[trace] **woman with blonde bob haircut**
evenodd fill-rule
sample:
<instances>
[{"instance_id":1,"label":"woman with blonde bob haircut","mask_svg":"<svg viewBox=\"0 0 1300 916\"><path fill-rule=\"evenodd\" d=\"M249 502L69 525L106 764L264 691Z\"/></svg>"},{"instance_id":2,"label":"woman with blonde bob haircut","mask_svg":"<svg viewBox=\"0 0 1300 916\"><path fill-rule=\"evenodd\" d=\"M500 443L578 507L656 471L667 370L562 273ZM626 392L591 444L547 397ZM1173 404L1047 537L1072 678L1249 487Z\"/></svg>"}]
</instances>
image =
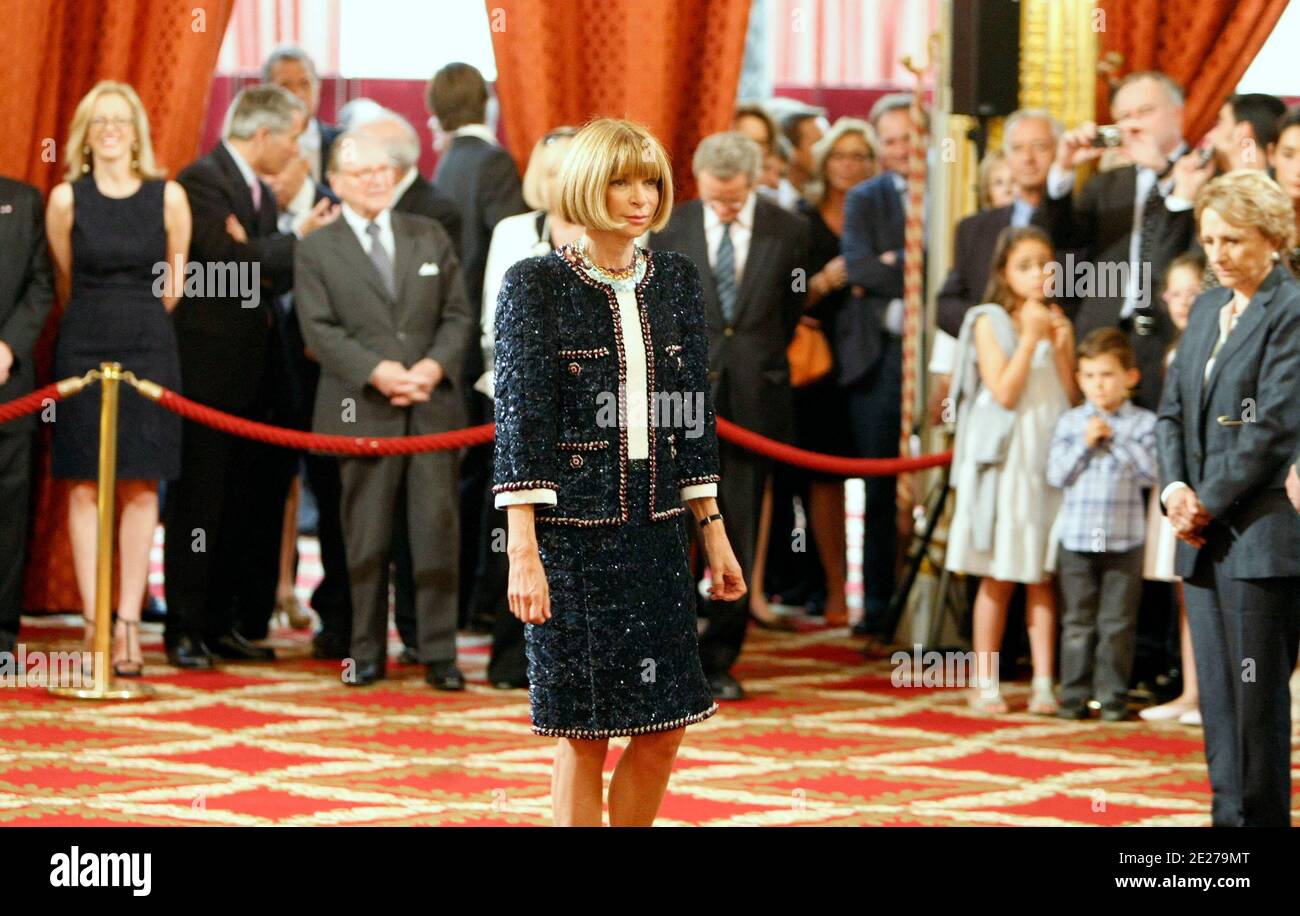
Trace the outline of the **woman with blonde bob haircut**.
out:
<instances>
[{"instance_id":1,"label":"woman with blonde bob haircut","mask_svg":"<svg viewBox=\"0 0 1300 916\"><path fill-rule=\"evenodd\" d=\"M524 624L533 731L558 739L551 786L555 824L599 826L602 822L602 774L610 737L631 737L612 775L608 799L610 825L649 826L658 813L685 728L718 711L701 663L696 632L695 595L681 517L689 510L699 527L715 599L737 600L746 588L717 506L718 448L708 375L708 345L701 280L691 259L677 253L643 250L634 240L667 221L671 208L671 170L666 153L644 126L602 118L576 132L560 173L559 215L586 228L575 242L515 264L504 277L496 313L494 505L508 513L508 604Z\"/></svg>"},{"instance_id":2,"label":"woman with blonde bob haircut","mask_svg":"<svg viewBox=\"0 0 1300 916\"><path fill-rule=\"evenodd\" d=\"M1177 536L1174 572L1182 578L1187 619L1192 638L1212 800L1213 826L1288 826L1291 821L1291 694L1288 686L1300 649L1300 517L1288 501L1285 483L1300 448L1300 288L1285 263L1296 229L1291 198L1261 170L1234 170L1207 183L1195 198L1195 220L1208 263L1222 287L1204 292L1196 300L1166 378L1157 421L1163 508Z\"/></svg>"},{"instance_id":3,"label":"woman with blonde bob haircut","mask_svg":"<svg viewBox=\"0 0 1300 916\"><path fill-rule=\"evenodd\" d=\"M608 205L607 195L611 180L653 181L656 188L656 203L647 223L636 225L643 231L657 232L667 225L673 205L671 166L667 155L659 141L643 126L626 120L600 119L588 124L578 133L566 155L560 178L559 215L567 221L604 233L621 231L626 225L617 222Z\"/></svg>"},{"instance_id":4,"label":"woman with blonde bob haircut","mask_svg":"<svg viewBox=\"0 0 1300 916\"><path fill-rule=\"evenodd\" d=\"M108 361L175 390L181 383L177 343L169 314L180 298L191 231L191 215L185 191L155 164L146 114L136 93L128 84L104 81L92 88L77 106L69 132L66 179L51 191L45 222L59 297L65 304L54 354L55 377L80 375ZM120 574L112 664L118 676L140 676L143 668L138 625L147 584L150 551L158 521L158 481L179 476L181 420L124 385L119 408L118 481ZM70 481L68 519L75 573L83 605L86 649L89 653L93 635L97 523L97 476L99 392L97 385L61 405L53 431L52 476Z\"/></svg>"}]
</instances>

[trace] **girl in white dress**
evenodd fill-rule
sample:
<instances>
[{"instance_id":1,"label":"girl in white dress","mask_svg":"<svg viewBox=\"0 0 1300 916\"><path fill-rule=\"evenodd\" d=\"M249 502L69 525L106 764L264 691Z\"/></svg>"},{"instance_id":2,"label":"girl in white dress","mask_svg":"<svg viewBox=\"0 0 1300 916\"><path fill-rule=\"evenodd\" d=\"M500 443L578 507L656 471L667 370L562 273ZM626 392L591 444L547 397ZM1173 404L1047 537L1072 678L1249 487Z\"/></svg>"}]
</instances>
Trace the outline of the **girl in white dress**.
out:
<instances>
[{"instance_id":1,"label":"girl in white dress","mask_svg":"<svg viewBox=\"0 0 1300 916\"><path fill-rule=\"evenodd\" d=\"M1053 530L1061 494L1047 484L1045 473L1049 445L1057 419L1076 399L1073 326L1056 304L1047 305L1053 249L1045 233L1034 227L1005 230L999 240L986 302L967 317L959 346L958 375L967 360L978 361L978 382L971 410L959 412L954 475L957 496L946 561L949 570L983 577L974 606L974 643L981 685L971 694L971 707L990 715L1008 711L998 689L995 656L1004 635L1008 604L1017 582L1027 586L1026 614L1034 670L1029 711L1050 716L1058 709L1052 689L1056 613L1052 575L1055 565ZM1009 433L1001 463L976 462L977 440L988 435L989 415L1007 420ZM996 484L981 476L996 473Z\"/></svg>"},{"instance_id":2,"label":"girl in white dress","mask_svg":"<svg viewBox=\"0 0 1300 916\"><path fill-rule=\"evenodd\" d=\"M1200 725L1199 696L1191 638L1184 605L1182 584L1173 571L1176 538L1171 524L1158 505L1159 492L1153 492L1149 514L1144 574L1146 579L1173 583L1178 608L1183 686L1181 695L1167 703L1141 710L1140 715L1146 721L1176 721L1186 725ZM1189 253L1175 258L1167 270L1163 298L1171 320L1180 336L1187 325L1192 304L1203 288L1205 261L1199 254ZM1176 338L1165 361L1166 372L1176 353L1177 343Z\"/></svg>"}]
</instances>

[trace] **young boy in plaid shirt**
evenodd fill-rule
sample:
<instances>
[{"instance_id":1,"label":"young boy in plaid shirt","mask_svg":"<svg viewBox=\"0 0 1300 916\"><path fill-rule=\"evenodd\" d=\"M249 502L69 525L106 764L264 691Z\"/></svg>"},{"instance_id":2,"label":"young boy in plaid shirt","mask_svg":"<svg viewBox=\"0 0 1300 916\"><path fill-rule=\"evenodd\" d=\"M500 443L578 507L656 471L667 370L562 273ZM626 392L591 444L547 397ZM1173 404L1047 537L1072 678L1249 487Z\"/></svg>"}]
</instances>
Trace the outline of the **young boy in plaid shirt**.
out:
<instances>
[{"instance_id":1,"label":"young boy in plaid shirt","mask_svg":"<svg viewBox=\"0 0 1300 916\"><path fill-rule=\"evenodd\" d=\"M1128 717L1127 691L1134 658L1136 622L1143 576L1143 556L1147 518L1143 490L1157 483L1156 418L1153 412L1131 405L1127 394L1139 381L1135 352L1126 335L1117 328L1098 328L1079 344L1077 377L1086 402L1060 416L1049 451L1047 483L1065 490L1059 520L1058 580L1063 604L1060 670L1060 718L1087 719L1089 698L1098 699L1104 721L1122 721Z\"/></svg>"}]
</instances>

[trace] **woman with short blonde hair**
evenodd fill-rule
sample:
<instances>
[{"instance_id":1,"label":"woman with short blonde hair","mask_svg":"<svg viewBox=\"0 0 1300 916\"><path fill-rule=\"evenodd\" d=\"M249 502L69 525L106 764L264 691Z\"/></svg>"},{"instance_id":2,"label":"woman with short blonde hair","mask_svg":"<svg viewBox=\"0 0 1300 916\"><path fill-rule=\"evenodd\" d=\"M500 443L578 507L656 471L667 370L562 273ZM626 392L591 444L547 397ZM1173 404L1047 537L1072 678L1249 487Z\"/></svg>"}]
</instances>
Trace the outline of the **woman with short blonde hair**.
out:
<instances>
[{"instance_id":1,"label":"woman with short blonde hair","mask_svg":"<svg viewBox=\"0 0 1300 916\"><path fill-rule=\"evenodd\" d=\"M640 249L634 240L668 221L672 202L672 168L660 143L642 126L625 120L597 119L575 134L560 173L559 215L586 228L574 243L515 264L505 276L496 314L494 503L508 513L509 608L524 623L533 731L558 739L551 790L556 825L602 824L602 774L610 737L631 736L609 783L610 825L650 825L657 815L685 728L718 711L701 665L696 632L696 598L680 517L689 510L698 525L717 600L737 600L746 588L717 507L718 451L708 372L708 344L701 280L693 263L681 254Z\"/></svg>"},{"instance_id":2,"label":"woman with short blonde hair","mask_svg":"<svg viewBox=\"0 0 1300 916\"><path fill-rule=\"evenodd\" d=\"M65 305L54 355L55 377L81 375L105 362L120 362L125 369L175 390L181 382L176 340L169 314L180 298L191 231L191 216L186 194L177 182L166 181L154 161L147 117L135 91L127 84L105 81L92 88L77 106L69 132L66 180L51 191L45 222L57 288ZM120 402L117 464L120 574L112 664L118 676L138 676L144 671L138 627L148 579L149 557L158 521L158 481L179 475L181 420L124 385ZM68 515L73 561L83 607L87 653L94 630L98 476L99 388L94 387L59 406L58 422L53 425L52 476L70 481Z\"/></svg>"},{"instance_id":3,"label":"woman with short blonde hair","mask_svg":"<svg viewBox=\"0 0 1300 916\"><path fill-rule=\"evenodd\" d=\"M1291 821L1291 696L1288 684L1300 653L1300 518L1286 499L1285 480L1300 448L1300 286L1283 262L1296 233L1290 196L1261 170L1235 170L1208 182L1195 197L1195 215L1200 241L1220 286L1197 297L1165 381L1157 422L1162 489L1159 499L1178 538L1173 571L1181 577L1197 672L1197 686L1212 797L1213 826L1288 826Z\"/></svg>"}]
</instances>

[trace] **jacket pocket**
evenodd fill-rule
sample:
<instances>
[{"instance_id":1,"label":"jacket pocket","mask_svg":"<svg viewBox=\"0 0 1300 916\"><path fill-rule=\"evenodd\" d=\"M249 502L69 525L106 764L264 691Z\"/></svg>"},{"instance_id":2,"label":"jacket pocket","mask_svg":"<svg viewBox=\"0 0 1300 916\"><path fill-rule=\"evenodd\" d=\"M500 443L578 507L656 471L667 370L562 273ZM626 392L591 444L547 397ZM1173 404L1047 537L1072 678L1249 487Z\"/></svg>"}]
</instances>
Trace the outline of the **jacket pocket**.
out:
<instances>
[{"instance_id":1,"label":"jacket pocket","mask_svg":"<svg viewBox=\"0 0 1300 916\"><path fill-rule=\"evenodd\" d=\"M618 515L617 494L610 485L613 480L612 451L608 440L562 440L556 443L559 483L554 518L594 520Z\"/></svg>"}]
</instances>

